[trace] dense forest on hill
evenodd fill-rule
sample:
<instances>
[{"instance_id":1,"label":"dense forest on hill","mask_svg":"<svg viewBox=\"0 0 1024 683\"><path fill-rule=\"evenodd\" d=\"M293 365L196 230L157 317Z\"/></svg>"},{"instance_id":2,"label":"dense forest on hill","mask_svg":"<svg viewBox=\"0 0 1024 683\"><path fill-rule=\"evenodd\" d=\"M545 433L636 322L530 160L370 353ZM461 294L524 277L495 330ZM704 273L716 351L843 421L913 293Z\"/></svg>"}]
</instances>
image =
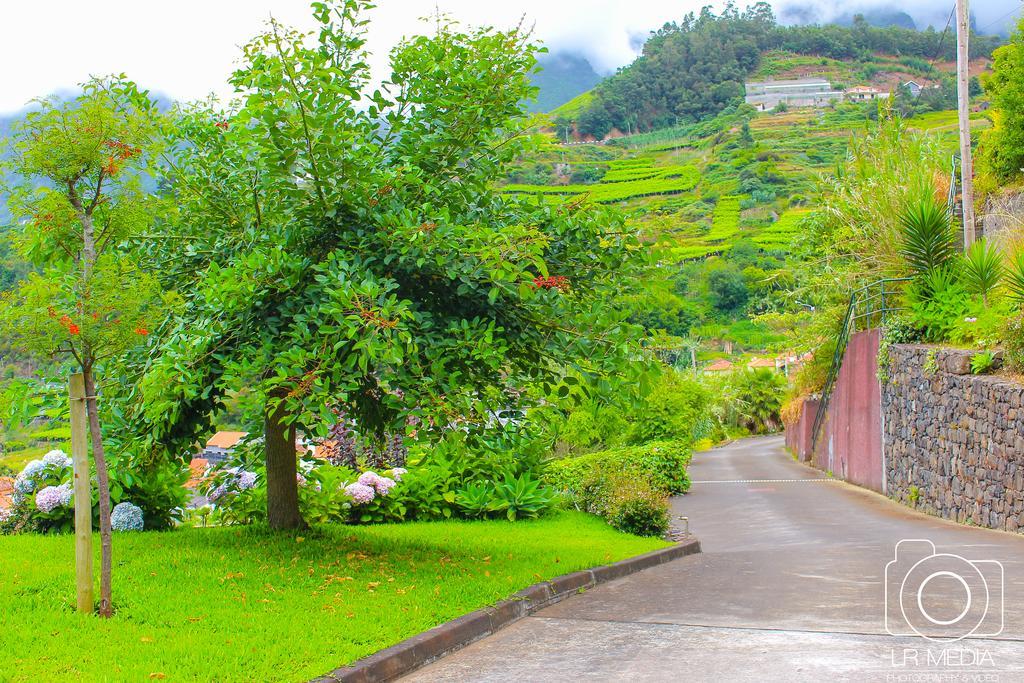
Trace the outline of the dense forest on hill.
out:
<instances>
[{"instance_id":1,"label":"dense forest on hill","mask_svg":"<svg viewBox=\"0 0 1024 683\"><path fill-rule=\"evenodd\" d=\"M955 43L948 32L918 31L897 27L875 27L858 15L851 26L779 26L768 3L760 2L741 12L731 5L718 16L707 7L698 14L689 13L681 22L666 24L646 42L641 57L598 86L575 113L574 122L580 134L602 138L614 128L627 132L652 130L715 115L744 95L744 81L759 68L764 52L775 50L836 60L869 59L876 54L895 55L912 68L928 68L930 60L955 60ZM972 57L988 56L1001 40L992 36L975 36L971 43Z\"/></svg>"}]
</instances>

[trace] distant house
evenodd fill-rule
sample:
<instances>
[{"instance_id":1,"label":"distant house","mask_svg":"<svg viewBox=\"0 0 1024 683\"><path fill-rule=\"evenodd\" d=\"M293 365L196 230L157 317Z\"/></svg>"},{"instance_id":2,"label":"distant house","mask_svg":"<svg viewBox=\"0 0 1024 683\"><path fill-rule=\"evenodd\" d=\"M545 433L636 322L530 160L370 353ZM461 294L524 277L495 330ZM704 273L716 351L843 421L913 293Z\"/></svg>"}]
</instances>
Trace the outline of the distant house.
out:
<instances>
[{"instance_id":1,"label":"distant house","mask_svg":"<svg viewBox=\"0 0 1024 683\"><path fill-rule=\"evenodd\" d=\"M765 358L754 358L746 365L750 369L766 368L774 370L778 368L778 364L775 359Z\"/></svg>"},{"instance_id":2,"label":"distant house","mask_svg":"<svg viewBox=\"0 0 1024 683\"><path fill-rule=\"evenodd\" d=\"M774 109L781 103L796 107L822 107L833 101L841 100L844 93L832 89L831 83L825 79L807 79L753 82L745 83L746 92L745 101L762 112Z\"/></svg>"},{"instance_id":3,"label":"distant house","mask_svg":"<svg viewBox=\"0 0 1024 683\"><path fill-rule=\"evenodd\" d=\"M186 489L195 490L202 483L206 475L209 464L209 461L203 458L193 458L189 464L189 478L185 485Z\"/></svg>"},{"instance_id":4,"label":"distant house","mask_svg":"<svg viewBox=\"0 0 1024 683\"><path fill-rule=\"evenodd\" d=\"M857 86L845 90L846 99L857 102L869 101L879 99L884 99L889 97L889 92L880 90L869 86Z\"/></svg>"},{"instance_id":5,"label":"distant house","mask_svg":"<svg viewBox=\"0 0 1024 683\"><path fill-rule=\"evenodd\" d=\"M201 457L206 459L210 464L216 464L225 461L230 453L247 434L246 432L226 431L220 431L213 435L208 441L201 454Z\"/></svg>"},{"instance_id":6,"label":"distant house","mask_svg":"<svg viewBox=\"0 0 1024 683\"><path fill-rule=\"evenodd\" d=\"M912 80L903 84L902 88L903 87L908 91L911 97L917 98L920 94L923 88L923 86Z\"/></svg>"},{"instance_id":7,"label":"distant house","mask_svg":"<svg viewBox=\"0 0 1024 683\"><path fill-rule=\"evenodd\" d=\"M9 477L0 477L0 509L5 509L10 507L14 489L13 487L14 479Z\"/></svg>"},{"instance_id":8,"label":"distant house","mask_svg":"<svg viewBox=\"0 0 1024 683\"><path fill-rule=\"evenodd\" d=\"M732 363L724 359L720 359L713 362L704 368L702 372L709 373L715 373L728 372L732 371L734 367Z\"/></svg>"}]
</instances>

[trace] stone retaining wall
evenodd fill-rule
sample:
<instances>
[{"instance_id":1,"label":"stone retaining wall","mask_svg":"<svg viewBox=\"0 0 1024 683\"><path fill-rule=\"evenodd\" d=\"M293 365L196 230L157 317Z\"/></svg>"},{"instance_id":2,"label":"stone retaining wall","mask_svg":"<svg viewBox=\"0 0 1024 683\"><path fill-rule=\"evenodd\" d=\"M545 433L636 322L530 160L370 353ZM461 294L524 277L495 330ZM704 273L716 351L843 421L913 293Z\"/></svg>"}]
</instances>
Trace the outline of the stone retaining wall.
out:
<instances>
[{"instance_id":1,"label":"stone retaining wall","mask_svg":"<svg viewBox=\"0 0 1024 683\"><path fill-rule=\"evenodd\" d=\"M996 376L969 375L972 352L897 344L889 349L888 381L882 383L882 408L885 469L888 496L906 504L942 517L986 527L1016 531L1024 522L1024 386Z\"/></svg>"}]
</instances>

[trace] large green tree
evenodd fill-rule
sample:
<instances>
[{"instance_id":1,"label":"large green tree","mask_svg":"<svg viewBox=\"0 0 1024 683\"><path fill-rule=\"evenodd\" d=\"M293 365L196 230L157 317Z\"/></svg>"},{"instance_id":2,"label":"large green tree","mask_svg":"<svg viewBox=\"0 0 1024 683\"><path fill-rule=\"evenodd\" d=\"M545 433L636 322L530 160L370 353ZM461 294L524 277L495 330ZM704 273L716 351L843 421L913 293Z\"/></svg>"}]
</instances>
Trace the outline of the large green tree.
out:
<instances>
[{"instance_id":1,"label":"large green tree","mask_svg":"<svg viewBox=\"0 0 1024 683\"><path fill-rule=\"evenodd\" d=\"M100 531L102 544L100 614L110 616L112 547L108 471L98 409L98 375L125 351L138 344L162 315L165 303L157 281L140 268L130 247L156 214L157 202L143 187L142 176L148 159L157 151L154 137L157 114L153 102L131 82L118 78L92 81L84 85L82 94L72 100L44 99L12 130L8 208L15 220L15 241L23 256L38 268L0 299L0 332L14 348L44 357L71 357L84 376L89 429L98 482Z\"/></svg>"},{"instance_id":2,"label":"large green tree","mask_svg":"<svg viewBox=\"0 0 1024 683\"><path fill-rule=\"evenodd\" d=\"M983 77L985 92L991 95L995 126L984 134L980 154L982 163L999 182L1006 183L1019 180L1024 173L1024 96L1024 19L1022 19L1010 41L995 51L992 71Z\"/></svg>"},{"instance_id":3,"label":"large green tree","mask_svg":"<svg viewBox=\"0 0 1024 683\"><path fill-rule=\"evenodd\" d=\"M208 103L179 112L168 178L180 203L180 219L153 249L192 293L181 325L163 338L161 352L145 379L147 436L164 448L189 443L207 427L226 394L244 389L262 413L268 486L268 521L275 529L302 526L296 491L295 429L324 434L338 408L354 419L363 433L379 439L413 417L434 428L514 401L512 390L532 383L556 385L570 367L575 375L612 375L631 357L624 340L632 334L607 294L630 283L631 266L644 250L617 217L587 206L538 204L502 195L494 189L506 163L520 153L527 139L521 104L529 96L534 47L523 30L464 30L439 19L431 37L413 37L392 51L390 79L371 94L364 50L364 0L312 4L319 29L307 35L274 24L246 46L243 63L231 80L241 100L226 111Z\"/></svg>"}]
</instances>

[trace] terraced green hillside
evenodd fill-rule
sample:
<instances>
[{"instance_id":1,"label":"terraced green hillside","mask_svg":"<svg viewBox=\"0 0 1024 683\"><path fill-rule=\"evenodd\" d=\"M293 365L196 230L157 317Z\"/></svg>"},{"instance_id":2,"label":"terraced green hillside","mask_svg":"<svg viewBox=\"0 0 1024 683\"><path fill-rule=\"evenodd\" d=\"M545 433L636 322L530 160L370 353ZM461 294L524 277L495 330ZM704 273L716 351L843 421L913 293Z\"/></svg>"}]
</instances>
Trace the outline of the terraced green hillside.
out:
<instances>
[{"instance_id":1,"label":"terraced green hillside","mask_svg":"<svg viewBox=\"0 0 1024 683\"><path fill-rule=\"evenodd\" d=\"M786 276L788 262L798 256L803 220L815 203L819 177L832 171L845 156L851 137L863 133L878 113L877 103L843 104L828 110L799 109L761 114L746 106L728 110L714 119L596 144L560 145L551 136L538 152L518 162L504 191L552 203L588 201L615 206L629 214L654 251L666 282L635 316L646 326L679 336L700 334L711 348L733 348L730 339L750 351L783 349L787 340L750 321L750 317L773 311L775 284ZM913 117L909 125L936 136L951 153L957 148L955 112L940 111ZM989 124L981 114L972 123L980 128Z\"/></svg>"}]
</instances>

